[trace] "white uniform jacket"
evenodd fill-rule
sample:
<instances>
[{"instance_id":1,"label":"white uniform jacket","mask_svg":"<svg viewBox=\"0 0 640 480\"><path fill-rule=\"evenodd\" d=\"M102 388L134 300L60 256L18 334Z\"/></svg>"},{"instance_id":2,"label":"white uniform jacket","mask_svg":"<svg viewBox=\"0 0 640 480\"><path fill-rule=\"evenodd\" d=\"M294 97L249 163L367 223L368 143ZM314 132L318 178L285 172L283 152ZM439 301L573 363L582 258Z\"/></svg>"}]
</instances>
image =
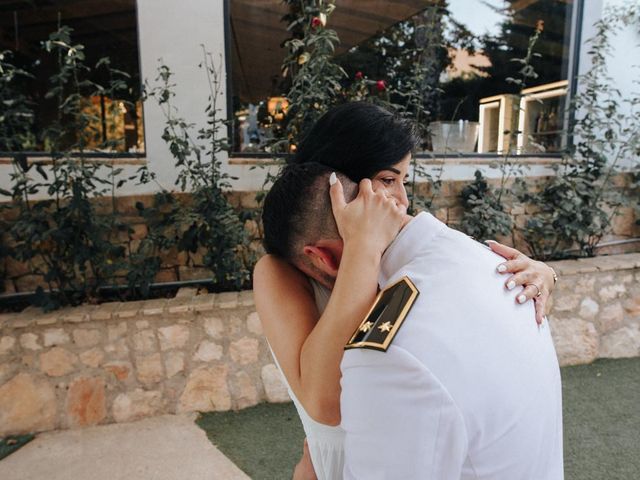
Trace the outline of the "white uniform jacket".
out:
<instances>
[{"instance_id":1,"label":"white uniform jacket","mask_svg":"<svg viewBox=\"0 0 640 480\"><path fill-rule=\"evenodd\" d=\"M558 480L563 477L561 385L558 364L547 321L539 328L535 322L533 302L517 305L513 293L504 289L505 276L496 273L496 267L503 259L469 237L448 227L425 212L417 216L402 230L383 256L380 283L382 288L407 275L421 293L386 352L359 348L345 351L342 363L342 426L346 432L344 478L363 480L435 479Z\"/></svg>"}]
</instances>

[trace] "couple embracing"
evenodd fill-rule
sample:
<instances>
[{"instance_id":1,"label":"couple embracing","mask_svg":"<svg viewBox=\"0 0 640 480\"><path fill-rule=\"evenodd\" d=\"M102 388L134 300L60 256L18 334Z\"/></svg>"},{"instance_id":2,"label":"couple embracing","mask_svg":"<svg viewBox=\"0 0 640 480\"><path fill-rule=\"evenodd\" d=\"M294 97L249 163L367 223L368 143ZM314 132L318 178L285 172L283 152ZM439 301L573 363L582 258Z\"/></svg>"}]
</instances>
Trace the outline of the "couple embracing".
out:
<instances>
[{"instance_id":1,"label":"couple embracing","mask_svg":"<svg viewBox=\"0 0 640 480\"><path fill-rule=\"evenodd\" d=\"M284 169L265 199L263 214L265 255L254 268L254 291L258 313L277 364L283 373L307 435L303 456L294 473L294 479L506 479L554 480L563 478L561 393L559 369L543 309L556 280L552 269L496 242L487 247L445 225L428 213L407 216L408 201L404 185L417 139L410 125L381 108L364 102L339 106L323 116L303 140L292 163Z\"/></svg>"}]
</instances>

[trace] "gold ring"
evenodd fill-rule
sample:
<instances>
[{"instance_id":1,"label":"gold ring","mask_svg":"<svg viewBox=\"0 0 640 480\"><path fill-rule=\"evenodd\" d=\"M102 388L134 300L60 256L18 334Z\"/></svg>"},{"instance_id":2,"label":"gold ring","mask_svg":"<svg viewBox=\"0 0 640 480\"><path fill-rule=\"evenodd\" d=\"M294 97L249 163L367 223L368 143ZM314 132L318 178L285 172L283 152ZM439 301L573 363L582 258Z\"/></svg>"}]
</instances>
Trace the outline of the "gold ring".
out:
<instances>
[{"instance_id":1,"label":"gold ring","mask_svg":"<svg viewBox=\"0 0 640 480\"><path fill-rule=\"evenodd\" d=\"M535 298L537 298L541 296L542 294L541 290L536 284L532 283L525 285L528 286L532 286L536 288L537 290L537 295L536 293Z\"/></svg>"}]
</instances>

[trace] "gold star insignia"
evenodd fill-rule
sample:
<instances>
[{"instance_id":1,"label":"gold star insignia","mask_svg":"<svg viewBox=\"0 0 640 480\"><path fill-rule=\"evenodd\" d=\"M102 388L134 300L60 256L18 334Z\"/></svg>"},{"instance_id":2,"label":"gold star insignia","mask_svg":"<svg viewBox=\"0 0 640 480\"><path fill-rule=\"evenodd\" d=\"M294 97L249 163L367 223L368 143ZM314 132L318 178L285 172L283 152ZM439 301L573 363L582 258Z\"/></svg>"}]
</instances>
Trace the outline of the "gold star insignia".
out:
<instances>
[{"instance_id":1,"label":"gold star insignia","mask_svg":"<svg viewBox=\"0 0 640 480\"><path fill-rule=\"evenodd\" d=\"M377 327L379 328L381 332L390 332L392 326L391 322L387 321Z\"/></svg>"},{"instance_id":2,"label":"gold star insignia","mask_svg":"<svg viewBox=\"0 0 640 480\"><path fill-rule=\"evenodd\" d=\"M369 331L373 326L374 325L371 321L367 321L359 327L359 329L360 331L365 333Z\"/></svg>"}]
</instances>

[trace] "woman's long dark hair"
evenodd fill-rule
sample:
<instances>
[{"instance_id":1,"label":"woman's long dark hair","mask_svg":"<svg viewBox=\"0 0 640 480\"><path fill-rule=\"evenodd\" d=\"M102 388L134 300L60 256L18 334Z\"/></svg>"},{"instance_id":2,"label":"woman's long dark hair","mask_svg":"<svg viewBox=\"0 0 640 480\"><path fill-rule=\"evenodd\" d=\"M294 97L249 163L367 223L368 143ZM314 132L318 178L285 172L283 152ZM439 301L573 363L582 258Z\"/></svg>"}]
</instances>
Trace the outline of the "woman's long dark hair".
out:
<instances>
[{"instance_id":1,"label":"woman's long dark hair","mask_svg":"<svg viewBox=\"0 0 640 480\"><path fill-rule=\"evenodd\" d=\"M418 137L415 129L411 123L374 104L362 102L353 102L334 107L321 117L301 142L296 153L291 160L291 163L317 162L342 172L355 182L372 177L378 172L396 164L418 146Z\"/></svg>"}]
</instances>

